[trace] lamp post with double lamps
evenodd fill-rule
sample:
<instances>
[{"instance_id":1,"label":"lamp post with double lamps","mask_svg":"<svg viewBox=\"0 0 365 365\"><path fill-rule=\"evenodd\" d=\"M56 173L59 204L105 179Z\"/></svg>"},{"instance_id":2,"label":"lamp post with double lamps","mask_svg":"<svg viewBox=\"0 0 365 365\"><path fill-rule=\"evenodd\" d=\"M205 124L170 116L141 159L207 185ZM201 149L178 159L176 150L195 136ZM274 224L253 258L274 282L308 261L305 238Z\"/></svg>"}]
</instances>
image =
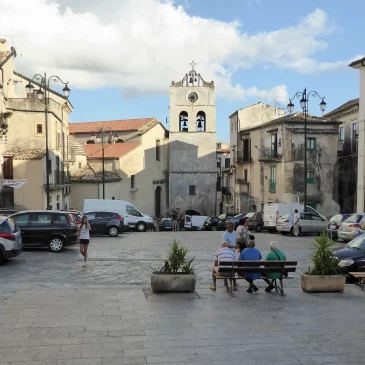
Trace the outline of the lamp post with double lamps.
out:
<instances>
[{"instance_id":1,"label":"lamp post with double lamps","mask_svg":"<svg viewBox=\"0 0 365 365\"><path fill-rule=\"evenodd\" d=\"M307 142L307 127L308 107L309 97L319 97L321 100L320 104L319 104L321 112L324 113L326 106L325 98L320 96L316 91L307 92L306 87L303 92L298 92L292 97L294 98L289 99L289 103L287 107L290 114L293 112L294 108L293 100L296 98L300 98L300 107L302 108L304 115L304 211L306 211L307 201L307 147L308 149Z\"/></svg>"},{"instance_id":2,"label":"lamp post with double lamps","mask_svg":"<svg viewBox=\"0 0 365 365\"><path fill-rule=\"evenodd\" d=\"M48 133L48 106L49 94L50 90L49 87L51 81L58 82L62 83L64 85L63 92L64 96L68 99L70 91L71 91L68 87L68 82L63 82L59 76L53 75L48 78L45 72L44 75L36 74L32 79L26 86L26 90L28 95L32 95L34 91L34 87L32 84L33 81L39 83L39 90L36 92L38 100L44 100L45 106L45 126L46 148L46 209L50 209L50 198L49 163Z\"/></svg>"},{"instance_id":3,"label":"lamp post with double lamps","mask_svg":"<svg viewBox=\"0 0 365 365\"><path fill-rule=\"evenodd\" d=\"M116 132L109 128L104 128L104 126L102 126L96 130L92 135L92 139L98 143L102 142L101 143L102 161L102 195L104 200L105 198L105 157L104 150L106 146L105 145L105 141L104 139L108 133L109 135L110 133L111 141L118 139L118 135Z\"/></svg>"}]
</instances>

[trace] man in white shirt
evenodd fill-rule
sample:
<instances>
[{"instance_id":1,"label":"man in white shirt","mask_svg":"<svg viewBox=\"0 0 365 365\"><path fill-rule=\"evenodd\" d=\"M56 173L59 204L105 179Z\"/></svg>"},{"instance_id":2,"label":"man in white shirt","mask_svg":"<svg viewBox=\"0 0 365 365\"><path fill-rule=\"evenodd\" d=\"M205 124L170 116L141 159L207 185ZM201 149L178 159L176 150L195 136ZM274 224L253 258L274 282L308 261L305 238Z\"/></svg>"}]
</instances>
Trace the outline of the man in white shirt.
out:
<instances>
[{"instance_id":1,"label":"man in white shirt","mask_svg":"<svg viewBox=\"0 0 365 365\"><path fill-rule=\"evenodd\" d=\"M298 237L299 235L299 226L300 214L299 214L297 209L295 209L294 212L294 226L293 230L294 236Z\"/></svg>"},{"instance_id":2,"label":"man in white shirt","mask_svg":"<svg viewBox=\"0 0 365 365\"><path fill-rule=\"evenodd\" d=\"M224 262L230 262L234 261L235 257L235 253L229 248L229 246L228 242L223 242L222 244L222 248L216 251L215 255L218 262L218 266L213 265L212 277L213 281L213 285L210 286L210 289L214 291L216 290L216 279L215 274L219 272L219 268L224 267L219 263ZM227 276L223 273L219 275L225 276ZM228 277L231 274L227 274Z\"/></svg>"},{"instance_id":3,"label":"man in white shirt","mask_svg":"<svg viewBox=\"0 0 365 365\"><path fill-rule=\"evenodd\" d=\"M234 231L234 224L232 221L228 221L226 225L227 229L223 234L222 239L222 243L228 243L228 247L235 253L238 246L236 242L236 231Z\"/></svg>"}]
</instances>

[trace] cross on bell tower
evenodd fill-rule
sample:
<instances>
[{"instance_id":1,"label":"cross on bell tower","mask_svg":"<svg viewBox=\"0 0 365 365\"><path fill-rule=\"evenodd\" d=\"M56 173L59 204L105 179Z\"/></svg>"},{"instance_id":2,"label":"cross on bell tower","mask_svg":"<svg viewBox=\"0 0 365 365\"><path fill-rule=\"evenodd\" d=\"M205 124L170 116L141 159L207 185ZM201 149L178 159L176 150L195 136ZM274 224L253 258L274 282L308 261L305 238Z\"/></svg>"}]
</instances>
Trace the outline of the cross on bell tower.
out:
<instances>
[{"instance_id":1,"label":"cross on bell tower","mask_svg":"<svg viewBox=\"0 0 365 365\"><path fill-rule=\"evenodd\" d=\"M190 64L192 67L192 71L194 71L194 67L198 64L194 62L194 59Z\"/></svg>"}]
</instances>

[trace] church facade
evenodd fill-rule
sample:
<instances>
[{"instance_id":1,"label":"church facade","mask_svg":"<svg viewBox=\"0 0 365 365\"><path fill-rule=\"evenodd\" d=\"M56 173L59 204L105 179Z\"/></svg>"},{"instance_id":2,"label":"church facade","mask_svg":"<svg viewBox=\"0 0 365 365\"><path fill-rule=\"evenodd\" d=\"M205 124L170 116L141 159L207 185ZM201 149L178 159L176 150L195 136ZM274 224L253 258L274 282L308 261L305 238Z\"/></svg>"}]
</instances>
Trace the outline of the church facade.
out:
<instances>
[{"instance_id":1,"label":"church facade","mask_svg":"<svg viewBox=\"0 0 365 365\"><path fill-rule=\"evenodd\" d=\"M217 183L216 122L215 87L213 82L207 82L193 69L196 63L192 62L192 69L184 77L182 81L172 83L170 87L170 107L169 162L169 209L179 209L184 212L195 211L203 215L216 215Z\"/></svg>"}]
</instances>

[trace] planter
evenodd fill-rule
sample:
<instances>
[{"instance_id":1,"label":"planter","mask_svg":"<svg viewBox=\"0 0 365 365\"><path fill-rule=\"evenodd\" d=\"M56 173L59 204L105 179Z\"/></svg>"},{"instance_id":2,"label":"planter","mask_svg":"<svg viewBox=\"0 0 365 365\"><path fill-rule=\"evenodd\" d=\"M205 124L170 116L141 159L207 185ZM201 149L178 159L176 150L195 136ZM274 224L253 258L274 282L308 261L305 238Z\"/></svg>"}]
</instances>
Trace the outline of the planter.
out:
<instances>
[{"instance_id":1,"label":"planter","mask_svg":"<svg viewBox=\"0 0 365 365\"><path fill-rule=\"evenodd\" d=\"M333 275L329 276L311 275L301 274L301 286L302 290L308 293L342 292L345 288L346 277L343 275Z\"/></svg>"},{"instance_id":2,"label":"planter","mask_svg":"<svg viewBox=\"0 0 365 365\"><path fill-rule=\"evenodd\" d=\"M196 274L152 274L151 279L151 288L153 292L194 292L196 283Z\"/></svg>"}]
</instances>

